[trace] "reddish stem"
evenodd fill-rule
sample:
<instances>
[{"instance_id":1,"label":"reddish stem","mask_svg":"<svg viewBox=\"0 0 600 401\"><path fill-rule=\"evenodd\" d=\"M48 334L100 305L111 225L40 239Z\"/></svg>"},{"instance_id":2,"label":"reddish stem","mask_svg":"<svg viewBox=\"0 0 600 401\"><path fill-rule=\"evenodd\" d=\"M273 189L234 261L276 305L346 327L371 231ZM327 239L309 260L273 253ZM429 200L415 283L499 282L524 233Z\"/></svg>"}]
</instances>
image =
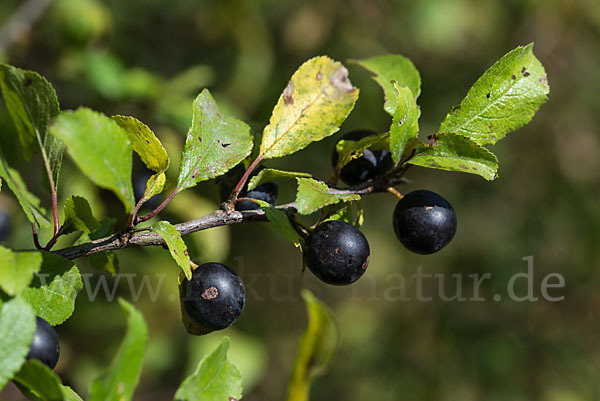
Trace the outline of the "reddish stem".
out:
<instances>
[{"instance_id":1,"label":"reddish stem","mask_svg":"<svg viewBox=\"0 0 600 401\"><path fill-rule=\"evenodd\" d=\"M262 155L259 155L248 168L234 189L230 197L230 200L236 200L238 195L242 190L248 179L253 171L258 165L262 160Z\"/></svg>"},{"instance_id":2,"label":"reddish stem","mask_svg":"<svg viewBox=\"0 0 600 401\"><path fill-rule=\"evenodd\" d=\"M139 216L135 222L133 223L135 224L146 221L154 217L164 209L171 201L176 195L179 191L179 187L175 187L171 194L154 210L150 213L144 216Z\"/></svg>"}]
</instances>

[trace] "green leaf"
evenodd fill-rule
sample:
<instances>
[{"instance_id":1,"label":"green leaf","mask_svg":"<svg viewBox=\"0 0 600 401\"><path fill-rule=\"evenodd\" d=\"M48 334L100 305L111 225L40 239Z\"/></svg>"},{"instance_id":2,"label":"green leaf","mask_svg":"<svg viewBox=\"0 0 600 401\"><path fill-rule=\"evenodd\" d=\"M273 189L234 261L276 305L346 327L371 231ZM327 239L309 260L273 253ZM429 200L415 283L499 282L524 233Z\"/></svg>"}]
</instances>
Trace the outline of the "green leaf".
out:
<instances>
[{"instance_id":1,"label":"green leaf","mask_svg":"<svg viewBox=\"0 0 600 401\"><path fill-rule=\"evenodd\" d=\"M292 179L300 177L309 178L311 177L311 174L299 172L293 172L274 169L265 168L249 180L248 191L252 190L258 186L263 183L270 182L281 179Z\"/></svg>"},{"instance_id":2,"label":"green leaf","mask_svg":"<svg viewBox=\"0 0 600 401\"><path fill-rule=\"evenodd\" d=\"M349 162L362 156L367 148L370 148L375 145L385 144L389 137L389 133L383 133L383 134L367 136L357 141L347 140L340 140L336 145L336 151L338 155L338 160L336 165L336 169L340 169L349 163Z\"/></svg>"},{"instance_id":3,"label":"green leaf","mask_svg":"<svg viewBox=\"0 0 600 401\"><path fill-rule=\"evenodd\" d=\"M160 141L149 127L133 117L117 115L110 117L115 121L125 130L132 144L134 150L139 156L148 169L158 173L166 171L169 165L169 158L167 153Z\"/></svg>"},{"instance_id":4,"label":"green leaf","mask_svg":"<svg viewBox=\"0 0 600 401\"><path fill-rule=\"evenodd\" d=\"M310 214L320 209L325 206L341 202L351 201L360 199L360 195L354 194L350 194L336 193L335 190L329 188L325 183L307 178L298 178L298 187L296 199L297 207L298 212L302 214Z\"/></svg>"},{"instance_id":5,"label":"green leaf","mask_svg":"<svg viewBox=\"0 0 600 401\"><path fill-rule=\"evenodd\" d=\"M62 385L60 378L48 367L37 360L29 360L23 364L20 370L13 379L14 383L19 387L24 396L34 401L82 401L81 397L74 392L70 387Z\"/></svg>"},{"instance_id":6,"label":"green leaf","mask_svg":"<svg viewBox=\"0 0 600 401\"><path fill-rule=\"evenodd\" d=\"M54 401L60 401L64 400L64 396L61 382L57 375L48 367L37 360L29 360L23 364L20 370L13 379L15 383L21 390L25 396L31 400Z\"/></svg>"},{"instance_id":7,"label":"green leaf","mask_svg":"<svg viewBox=\"0 0 600 401\"><path fill-rule=\"evenodd\" d=\"M414 157L409 160L410 164L426 167L450 171L457 171L480 175L487 180L494 180L497 176L498 161L495 155L469 138L460 135L440 133L435 135L432 144L423 148Z\"/></svg>"},{"instance_id":8,"label":"green leaf","mask_svg":"<svg viewBox=\"0 0 600 401\"><path fill-rule=\"evenodd\" d=\"M106 218L100 221L99 226L96 230L90 233L84 233L75 241L74 245L79 245L91 241L103 238L112 234L116 223L116 219L112 218Z\"/></svg>"},{"instance_id":9,"label":"green leaf","mask_svg":"<svg viewBox=\"0 0 600 401\"><path fill-rule=\"evenodd\" d=\"M41 201L34 195L28 191L26 186L19 173L8 166L3 155L0 150L0 177L2 177L9 187L15 196L30 222L39 228L49 226L51 223L45 215L45 210L39 206Z\"/></svg>"},{"instance_id":10,"label":"green leaf","mask_svg":"<svg viewBox=\"0 0 600 401\"><path fill-rule=\"evenodd\" d=\"M41 252L43 259L41 270L36 275L28 288L23 292L22 297L31 305L37 316L41 317L54 326L62 323L71 316L74 310L75 301L78 294L83 288L80 272L73 262L67 259L49 252Z\"/></svg>"},{"instance_id":11,"label":"green leaf","mask_svg":"<svg viewBox=\"0 0 600 401\"><path fill-rule=\"evenodd\" d=\"M30 306L24 301L18 297L1 304L0 315L0 391L24 363L36 329L36 321L35 316Z\"/></svg>"},{"instance_id":12,"label":"green leaf","mask_svg":"<svg viewBox=\"0 0 600 401\"><path fill-rule=\"evenodd\" d=\"M17 129L24 156L28 161L40 148L45 152L55 153L50 159L54 161L52 170L58 177L58 172L62 158L62 145L57 141L47 136L48 127L51 122L60 112L57 96L52 86L45 78L34 72L20 69L4 64L0 64L0 85L7 109Z\"/></svg>"},{"instance_id":13,"label":"green leaf","mask_svg":"<svg viewBox=\"0 0 600 401\"><path fill-rule=\"evenodd\" d=\"M337 349L340 335L338 327L330 310L308 290L304 288L302 295L306 305L308 316L308 325L300 340L297 351L292 374L289 383L286 401L308 401L311 382L314 378L324 373L329 366Z\"/></svg>"},{"instance_id":14,"label":"green leaf","mask_svg":"<svg viewBox=\"0 0 600 401\"><path fill-rule=\"evenodd\" d=\"M147 341L147 327L142 314L130 304L122 299L119 299L119 303L128 316L128 327L126 336L110 368L98 377L92 381L88 401L127 401L131 399L141 371L144 353Z\"/></svg>"},{"instance_id":15,"label":"green leaf","mask_svg":"<svg viewBox=\"0 0 600 401\"><path fill-rule=\"evenodd\" d=\"M192 274L191 272L190 261L186 245L181 236L181 235L173 225L166 221L159 221L151 226L150 229L160 235L166 242L172 257L178 264L188 280L191 280Z\"/></svg>"},{"instance_id":16,"label":"green leaf","mask_svg":"<svg viewBox=\"0 0 600 401\"><path fill-rule=\"evenodd\" d=\"M390 129L390 148L393 160L397 164L402 160L406 145L410 140L417 139L419 130L418 122L419 110L413 94L409 88L399 86L398 83L394 83L394 88L397 94L396 102L397 106Z\"/></svg>"},{"instance_id":17,"label":"green leaf","mask_svg":"<svg viewBox=\"0 0 600 401\"><path fill-rule=\"evenodd\" d=\"M42 255L38 252L33 251L19 252L14 252L7 248L0 246L0 288L8 295L13 296L21 293L29 284L33 278L34 274L39 271L42 261Z\"/></svg>"},{"instance_id":18,"label":"green leaf","mask_svg":"<svg viewBox=\"0 0 600 401\"><path fill-rule=\"evenodd\" d=\"M301 248L304 244L304 240L293 227L286 213L274 207L267 202L260 200L254 200L252 201L260 205L268 220L272 225L274 229L292 242L297 247Z\"/></svg>"},{"instance_id":19,"label":"green leaf","mask_svg":"<svg viewBox=\"0 0 600 401\"><path fill-rule=\"evenodd\" d=\"M450 111L440 126L439 132L455 133L466 136L481 145L494 144L508 133L517 129L529 122L539 107L546 101L549 88L546 73L542 65L533 54L533 43L523 47L518 47L504 56L485 72L473 85L459 106Z\"/></svg>"},{"instance_id":20,"label":"green leaf","mask_svg":"<svg viewBox=\"0 0 600 401\"><path fill-rule=\"evenodd\" d=\"M358 227L362 226L364 219L363 214L363 210L360 205L360 202L350 202L346 203L327 206L324 210L324 213L327 217L323 219L323 221L334 220L339 220ZM353 212L353 204L356 210Z\"/></svg>"},{"instance_id":21,"label":"green leaf","mask_svg":"<svg viewBox=\"0 0 600 401\"><path fill-rule=\"evenodd\" d=\"M94 268L98 270L102 270L114 275L119 272L119 261L117 255L114 251L106 251L98 253L92 254L88 256L88 263Z\"/></svg>"},{"instance_id":22,"label":"green leaf","mask_svg":"<svg viewBox=\"0 0 600 401\"><path fill-rule=\"evenodd\" d=\"M415 99L419 96L420 92L421 79L418 71L412 62L407 58L400 55L384 55L362 60L354 60L352 61L374 74L373 79L383 88L385 101L384 106L384 110L393 117L396 113L398 105L398 100L397 91L394 87L392 81L396 81L397 85L401 87L408 87L411 91Z\"/></svg>"},{"instance_id":23,"label":"green leaf","mask_svg":"<svg viewBox=\"0 0 600 401\"><path fill-rule=\"evenodd\" d=\"M62 227L61 232L65 234L77 231L81 231L85 233L89 233L95 231L100 227L100 223L94 218L88 201L82 197L73 195L66 200L64 207L65 220Z\"/></svg>"},{"instance_id":24,"label":"green leaf","mask_svg":"<svg viewBox=\"0 0 600 401\"><path fill-rule=\"evenodd\" d=\"M227 360L227 352L229 348L230 342L228 337L224 337L218 347L210 354L201 360L194 374L185 379L175 394L175 401L230 401L242 399L242 378L237 368Z\"/></svg>"},{"instance_id":25,"label":"green leaf","mask_svg":"<svg viewBox=\"0 0 600 401\"><path fill-rule=\"evenodd\" d=\"M359 90L353 86L348 78L348 70L340 63L334 61L327 57L323 56L313 58L304 63L293 75L279 99L274 109L269 123L264 130L260 151L261 157L266 159L285 156L302 149L314 141L318 141L338 131L340 126L353 108L359 94Z\"/></svg>"},{"instance_id":26,"label":"green leaf","mask_svg":"<svg viewBox=\"0 0 600 401\"><path fill-rule=\"evenodd\" d=\"M182 156L177 186L182 190L194 186L199 182L214 178L225 173L243 160L252 152L252 137L249 126L243 122L233 117L223 115L217 106L209 91L204 89L194 102L192 124L188 132L185 146Z\"/></svg>"},{"instance_id":27,"label":"green leaf","mask_svg":"<svg viewBox=\"0 0 600 401\"><path fill-rule=\"evenodd\" d=\"M127 212L131 212L134 204L134 199L131 181L132 159L132 145L125 131L114 121L100 113L84 108L80 108L75 111L62 112L50 128L50 132L65 142L69 154L84 174L100 187L112 190L123 203Z\"/></svg>"}]
</instances>

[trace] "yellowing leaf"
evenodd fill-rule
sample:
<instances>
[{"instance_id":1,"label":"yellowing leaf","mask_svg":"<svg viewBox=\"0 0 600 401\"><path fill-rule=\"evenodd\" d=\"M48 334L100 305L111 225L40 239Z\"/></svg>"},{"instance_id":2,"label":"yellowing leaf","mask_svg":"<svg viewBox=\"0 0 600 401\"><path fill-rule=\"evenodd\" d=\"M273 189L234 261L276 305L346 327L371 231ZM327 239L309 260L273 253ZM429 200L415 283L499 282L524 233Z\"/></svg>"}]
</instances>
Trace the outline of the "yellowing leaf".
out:
<instances>
[{"instance_id":1,"label":"yellowing leaf","mask_svg":"<svg viewBox=\"0 0 600 401\"><path fill-rule=\"evenodd\" d=\"M340 63L323 56L309 59L294 73L280 97L274 109L269 123L264 130L260 151L260 155L265 159L285 156L302 149L314 141L318 141L336 132L353 108L359 94L359 90L353 86L348 77L348 70Z\"/></svg>"},{"instance_id":2,"label":"yellowing leaf","mask_svg":"<svg viewBox=\"0 0 600 401\"><path fill-rule=\"evenodd\" d=\"M158 173L166 171L169 165L169 156L159 140L150 128L140 121L133 117L117 115L110 117L115 121L125 130L132 144L134 150L139 156L148 169Z\"/></svg>"}]
</instances>

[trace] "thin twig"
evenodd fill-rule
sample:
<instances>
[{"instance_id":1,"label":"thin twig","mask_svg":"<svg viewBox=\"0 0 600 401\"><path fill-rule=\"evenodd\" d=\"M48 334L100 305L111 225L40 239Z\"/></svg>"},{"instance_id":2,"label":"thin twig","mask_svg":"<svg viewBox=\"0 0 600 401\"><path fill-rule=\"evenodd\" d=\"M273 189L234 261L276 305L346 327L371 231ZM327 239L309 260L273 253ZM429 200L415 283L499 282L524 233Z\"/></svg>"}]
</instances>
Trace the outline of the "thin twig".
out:
<instances>
[{"instance_id":1,"label":"thin twig","mask_svg":"<svg viewBox=\"0 0 600 401\"><path fill-rule=\"evenodd\" d=\"M171 194L155 209L150 213L144 216L140 216L136 218L133 222L134 225L140 222L143 222L148 220L152 218L162 211L170 202L177 194L179 190L179 187L175 187Z\"/></svg>"}]
</instances>

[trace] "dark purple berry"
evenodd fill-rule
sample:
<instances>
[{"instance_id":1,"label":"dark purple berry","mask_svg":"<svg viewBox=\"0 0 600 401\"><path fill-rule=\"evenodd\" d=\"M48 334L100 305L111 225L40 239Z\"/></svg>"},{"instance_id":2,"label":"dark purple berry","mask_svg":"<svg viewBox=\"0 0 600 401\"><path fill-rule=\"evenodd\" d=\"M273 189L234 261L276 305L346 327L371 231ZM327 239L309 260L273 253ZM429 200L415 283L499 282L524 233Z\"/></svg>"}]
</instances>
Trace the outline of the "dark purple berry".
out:
<instances>
[{"instance_id":1,"label":"dark purple berry","mask_svg":"<svg viewBox=\"0 0 600 401\"><path fill-rule=\"evenodd\" d=\"M223 264L217 263L205 263L193 270L191 280L185 279L180 285L180 299L183 312L193 325L195 330L194 334L206 334L216 330L222 330L233 324L240 316L244 308L246 299L245 288L240 277Z\"/></svg>"},{"instance_id":2,"label":"dark purple berry","mask_svg":"<svg viewBox=\"0 0 600 401\"><path fill-rule=\"evenodd\" d=\"M11 230L11 219L9 214L4 210L0 209L0 241L4 241L9 237Z\"/></svg>"},{"instance_id":3,"label":"dark purple berry","mask_svg":"<svg viewBox=\"0 0 600 401\"><path fill-rule=\"evenodd\" d=\"M374 150L366 149L361 157L353 160L344 166L340 172L340 179L346 184L351 186L360 184L375 177L383 174L393 167L394 164L389 151L385 150ZM369 136L377 135L377 132L366 130L356 130L348 133L341 137L340 140L358 141ZM336 165L339 157L335 148L332 154L332 163L335 168Z\"/></svg>"},{"instance_id":4,"label":"dark purple berry","mask_svg":"<svg viewBox=\"0 0 600 401\"><path fill-rule=\"evenodd\" d=\"M308 238L305 245L304 256L304 262L314 275L326 283L334 285L348 285L359 279L365 272L369 262L370 248L365 236L353 225L340 221L327 221L318 225Z\"/></svg>"},{"instance_id":5,"label":"dark purple berry","mask_svg":"<svg viewBox=\"0 0 600 401\"><path fill-rule=\"evenodd\" d=\"M277 199L279 186L278 182L273 181L271 182L267 182L257 186L257 187L252 190L245 193L241 193L239 197L245 197L264 201L272 205L275 205ZM239 211L260 209L260 207L257 203L250 201L241 201L236 203L235 209Z\"/></svg>"},{"instance_id":6,"label":"dark purple berry","mask_svg":"<svg viewBox=\"0 0 600 401\"><path fill-rule=\"evenodd\" d=\"M450 242L457 230L457 221L455 212L450 203L436 193L425 190L417 190L407 194L397 203L393 215L393 225L396 236L407 249L419 254L431 254L440 250Z\"/></svg>"},{"instance_id":7,"label":"dark purple berry","mask_svg":"<svg viewBox=\"0 0 600 401\"><path fill-rule=\"evenodd\" d=\"M29 353L26 359L36 359L53 369L56 365L58 361L60 353L60 345L58 337L53 327L43 319L37 316L36 321L36 331L34 335L33 342L31 343Z\"/></svg>"}]
</instances>

